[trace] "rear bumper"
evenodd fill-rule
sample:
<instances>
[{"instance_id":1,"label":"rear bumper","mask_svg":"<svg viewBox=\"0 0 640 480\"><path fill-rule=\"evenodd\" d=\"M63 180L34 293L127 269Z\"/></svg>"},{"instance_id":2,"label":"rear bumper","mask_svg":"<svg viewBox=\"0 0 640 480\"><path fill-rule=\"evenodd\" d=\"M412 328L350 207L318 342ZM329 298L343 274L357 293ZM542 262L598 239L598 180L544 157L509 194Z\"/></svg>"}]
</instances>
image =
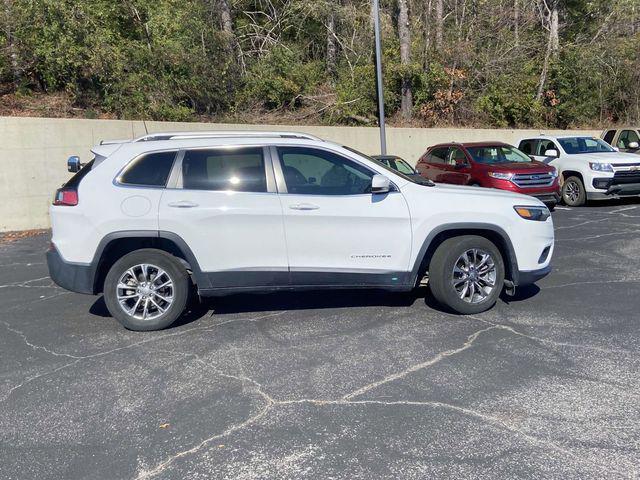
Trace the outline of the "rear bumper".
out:
<instances>
[{"instance_id":1,"label":"rear bumper","mask_svg":"<svg viewBox=\"0 0 640 480\"><path fill-rule=\"evenodd\" d=\"M518 271L518 280L516 284L518 286L523 286L530 285L535 283L539 280L547 276L552 270L551 265L549 265L541 269L530 271Z\"/></svg>"},{"instance_id":2,"label":"rear bumper","mask_svg":"<svg viewBox=\"0 0 640 480\"><path fill-rule=\"evenodd\" d=\"M88 294L94 294L94 269L91 265L77 264L65 262L53 244L46 254L48 268L51 279L59 286L67 290L79 293Z\"/></svg>"}]
</instances>

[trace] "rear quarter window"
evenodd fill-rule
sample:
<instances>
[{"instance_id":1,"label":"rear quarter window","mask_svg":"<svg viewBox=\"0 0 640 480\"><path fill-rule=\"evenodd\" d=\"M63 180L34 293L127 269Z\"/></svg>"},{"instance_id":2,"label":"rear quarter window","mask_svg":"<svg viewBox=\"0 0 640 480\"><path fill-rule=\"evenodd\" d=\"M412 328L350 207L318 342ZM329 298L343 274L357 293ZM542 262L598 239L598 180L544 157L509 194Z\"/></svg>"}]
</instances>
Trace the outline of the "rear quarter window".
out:
<instances>
[{"instance_id":1,"label":"rear quarter window","mask_svg":"<svg viewBox=\"0 0 640 480\"><path fill-rule=\"evenodd\" d=\"M165 187L175 159L176 151L168 152L156 152L143 155L132 161L121 174L118 179L118 183L125 185L156 187Z\"/></svg>"}]
</instances>

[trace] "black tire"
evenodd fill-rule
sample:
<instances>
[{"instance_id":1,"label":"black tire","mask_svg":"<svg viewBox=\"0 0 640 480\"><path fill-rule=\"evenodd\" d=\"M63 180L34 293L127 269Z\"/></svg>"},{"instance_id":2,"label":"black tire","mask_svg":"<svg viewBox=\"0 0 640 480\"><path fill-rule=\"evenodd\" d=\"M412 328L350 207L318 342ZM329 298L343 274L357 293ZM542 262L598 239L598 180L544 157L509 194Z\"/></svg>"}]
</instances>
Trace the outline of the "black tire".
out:
<instances>
[{"instance_id":1,"label":"black tire","mask_svg":"<svg viewBox=\"0 0 640 480\"><path fill-rule=\"evenodd\" d=\"M574 207L583 206L586 202L586 191L583 182L579 177L571 176L566 179L563 183L561 192L563 201L566 205Z\"/></svg>"},{"instance_id":2,"label":"black tire","mask_svg":"<svg viewBox=\"0 0 640 480\"><path fill-rule=\"evenodd\" d=\"M164 251L153 249L141 249L130 253L117 260L107 274L104 285L104 299L109 312L127 329L137 331L148 331L164 329L174 323L183 313L189 300L191 283L189 275L184 266L173 256ZM127 313L121 305L118 299L118 291L129 294L135 294L135 286L128 290L118 289L118 283L122 276L126 274L128 270L143 264L153 266L163 270L172 283L172 287L165 287L157 292L171 299L170 305L155 296L151 297L158 301L158 305L168 307L162 312L149 301L145 299L151 311L157 315L153 318L141 319ZM141 277L141 269L136 268L135 272L139 281ZM126 301L128 306L136 301L137 297ZM148 271L159 273L157 269L152 268ZM158 282L163 282L164 276ZM153 278L153 272L149 275Z\"/></svg>"},{"instance_id":3,"label":"black tire","mask_svg":"<svg viewBox=\"0 0 640 480\"><path fill-rule=\"evenodd\" d=\"M435 251L429 266L429 285L434 298L442 305L460 314L476 314L490 309L496 302L503 288L505 272L504 262L501 253L494 243L484 237L472 235L451 238L444 241ZM495 267L495 280L493 288L483 300L479 298L473 303L465 301L460 297L453 284L454 276L454 266L464 253L474 249L482 250L490 255Z\"/></svg>"}]
</instances>

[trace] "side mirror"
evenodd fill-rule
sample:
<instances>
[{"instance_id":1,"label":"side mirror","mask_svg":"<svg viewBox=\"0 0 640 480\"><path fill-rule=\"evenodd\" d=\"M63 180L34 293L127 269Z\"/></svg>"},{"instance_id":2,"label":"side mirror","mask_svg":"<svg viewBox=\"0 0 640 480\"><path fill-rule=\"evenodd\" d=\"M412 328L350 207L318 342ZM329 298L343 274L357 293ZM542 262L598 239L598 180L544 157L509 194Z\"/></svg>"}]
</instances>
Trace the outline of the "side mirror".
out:
<instances>
[{"instance_id":1,"label":"side mirror","mask_svg":"<svg viewBox=\"0 0 640 480\"><path fill-rule=\"evenodd\" d=\"M69 172L74 173L78 172L82 167L82 165L79 157L77 156L70 156L67 161L67 167Z\"/></svg>"},{"instance_id":2,"label":"side mirror","mask_svg":"<svg viewBox=\"0 0 640 480\"><path fill-rule=\"evenodd\" d=\"M640 147L639 143L634 141L629 143L628 146L629 149L636 149L640 148Z\"/></svg>"},{"instance_id":3,"label":"side mirror","mask_svg":"<svg viewBox=\"0 0 640 480\"><path fill-rule=\"evenodd\" d=\"M619 148L614 146L615 147L612 147L614 151L619 152L620 150Z\"/></svg>"},{"instance_id":4,"label":"side mirror","mask_svg":"<svg viewBox=\"0 0 640 480\"><path fill-rule=\"evenodd\" d=\"M389 179L383 175L377 174L372 177L371 192L373 194L381 194L388 193L391 189L391 184Z\"/></svg>"},{"instance_id":5,"label":"side mirror","mask_svg":"<svg viewBox=\"0 0 640 480\"><path fill-rule=\"evenodd\" d=\"M544 152L544 156L547 157L559 158L559 153L557 150L553 149L549 149Z\"/></svg>"}]
</instances>

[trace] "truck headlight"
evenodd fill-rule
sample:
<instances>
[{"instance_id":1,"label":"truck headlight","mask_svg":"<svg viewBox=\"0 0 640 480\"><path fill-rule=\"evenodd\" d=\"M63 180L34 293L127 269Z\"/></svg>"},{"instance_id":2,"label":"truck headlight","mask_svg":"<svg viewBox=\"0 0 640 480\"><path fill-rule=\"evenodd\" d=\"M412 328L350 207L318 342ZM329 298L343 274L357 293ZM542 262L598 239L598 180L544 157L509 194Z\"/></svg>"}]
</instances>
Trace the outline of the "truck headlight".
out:
<instances>
[{"instance_id":1,"label":"truck headlight","mask_svg":"<svg viewBox=\"0 0 640 480\"><path fill-rule=\"evenodd\" d=\"M488 175L493 178L504 180L511 180L513 176L513 174L512 173L494 172L488 172Z\"/></svg>"},{"instance_id":2,"label":"truck headlight","mask_svg":"<svg viewBox=\"0 0 640 480\"><path fill-rule=\"evenodd\" d=\"M527 220L540 221L546 221L550 216L550 212L547 207L537 206L514 206L513 208L520 217Z\"/></svg>"},{"instance_id":3,"label":"truck headlight","mask_svg":"<svg viewBox=\"0 0 640 480\"><path fill-rule=\"evenodd\" d=\"M590 169L595 171L606 172L613 172L613 169L611 164L607 163L593 162L589 162Z\"/></svg>"}]
</instances>

